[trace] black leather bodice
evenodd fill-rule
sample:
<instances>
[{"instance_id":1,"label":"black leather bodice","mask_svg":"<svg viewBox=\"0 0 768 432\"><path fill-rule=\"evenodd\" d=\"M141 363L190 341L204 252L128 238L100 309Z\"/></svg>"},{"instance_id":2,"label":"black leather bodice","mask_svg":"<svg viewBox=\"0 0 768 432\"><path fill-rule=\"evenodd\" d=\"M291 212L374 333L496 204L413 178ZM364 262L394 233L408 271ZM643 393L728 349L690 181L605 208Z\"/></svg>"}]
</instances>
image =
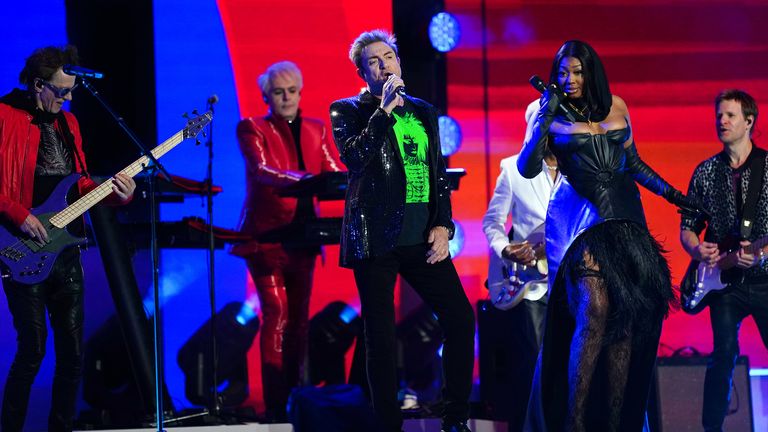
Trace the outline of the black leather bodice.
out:
<instances>
[{"instance_id":1,"label":"black leather bodice","mask_svg":"<svg viewBox=\"0 0 768 432\"><path fill-rule=\"evenodd\" d=\"M604 134L591 134L587 133L569 134L550 133L553 152L558 160L558 164L562 173L576 192L591 203L597 210L602 219L628 219L646 226L639 191L631 174L626 168L626 155L623 145L630 136L629 126L621 129L611 130Z\"/></svg>"}]
</instances>

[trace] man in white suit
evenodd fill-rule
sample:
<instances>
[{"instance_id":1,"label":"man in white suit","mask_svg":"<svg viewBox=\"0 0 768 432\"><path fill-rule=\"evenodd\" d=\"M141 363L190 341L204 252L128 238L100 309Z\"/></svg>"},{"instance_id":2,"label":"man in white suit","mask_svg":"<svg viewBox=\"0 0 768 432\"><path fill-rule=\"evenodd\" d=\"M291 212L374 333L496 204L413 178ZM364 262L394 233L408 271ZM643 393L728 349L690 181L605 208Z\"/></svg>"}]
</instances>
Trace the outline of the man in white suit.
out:
<instances>
[{"instance_id":1,"label":"man in white suit","mask_svg":"<svg viewBox=\"0 0 768 432\"><path fill-rule=\"evenodd\" d=\"M499 287L507 277L504 273L503 267L535 266L538 260L545 258L543 246L527 240L543 233L543 226L552 189L559 177L556 158L548 152L543 162L542 172L533 179L527 179L521 176L516 166L518 154L501 160L501 172L497 180L495 190L483 219L483 229L491 248L488 277L488 286ZM507 311L510 319L518 328L503 330L515 332L514 337L523 351L520 356L523 369L519 371L524 378L526 387L514 390L524 395L523 400L527 400L528 392L544 330L544 321L547 305L547 295L534 301L524 300L512 310ZM509 431L521 430L525 409L524 405L520 407L519 415L510 414ZM526 120L538 109L538 100L530 104L526 113ZM536 285L537 290L546 290L546 282ZM511 217L511 232L506 227L507 220ZM504 299L490 298L493 303Z\"/></svg>"}]
</instances>

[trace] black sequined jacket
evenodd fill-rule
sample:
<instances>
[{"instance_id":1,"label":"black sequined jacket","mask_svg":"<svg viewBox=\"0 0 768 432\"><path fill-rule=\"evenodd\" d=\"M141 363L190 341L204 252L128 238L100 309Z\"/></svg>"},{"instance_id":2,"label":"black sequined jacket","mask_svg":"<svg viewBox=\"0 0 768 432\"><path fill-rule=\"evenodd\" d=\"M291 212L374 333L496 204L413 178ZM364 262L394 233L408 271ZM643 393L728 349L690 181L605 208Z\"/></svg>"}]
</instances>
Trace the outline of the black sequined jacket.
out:
<instances>
[{"instance_id":1,"label":"black sequined jacket","mask_svg":"<svg viewBox=\"0 0 768 432\"><path fill-rule=\"evenodd\" d=\"M329 107L334 138L342 160L349 170L341 241L340 266L351 268L361 260L382 255L396 246L403 222L406 182L402 159L393 128L395 120L378 108L380 101L367 91L360 95L336 101ZM415 107L417 116L421 119L429 137L430 186L431 194L429 205L430 214L428 227L443 226L448 228L449 236L453 237L454 227L451 218L450 189L440 148L436 109L425 101L406 96Z\"/></svg>"}]
</instances>

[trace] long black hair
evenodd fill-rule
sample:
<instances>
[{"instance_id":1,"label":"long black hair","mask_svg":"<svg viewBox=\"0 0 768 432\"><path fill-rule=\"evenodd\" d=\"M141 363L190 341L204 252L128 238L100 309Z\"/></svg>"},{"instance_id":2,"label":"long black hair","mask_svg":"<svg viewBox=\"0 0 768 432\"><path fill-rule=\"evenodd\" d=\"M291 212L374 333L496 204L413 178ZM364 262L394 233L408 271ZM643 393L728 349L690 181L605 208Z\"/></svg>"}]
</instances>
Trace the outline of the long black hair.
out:
<instances>
[{"instance_id":1,"label":"long black hair","mask_svg":"<svg viewBox=\"0 0 768 432\"><path fill-rule=\"evenodd\" d=\"M601 121L605 119L610 111L612 100L607 78L602 62L592 47L586 43L578 40L569 40L564 43L557 52L552 64L550 75L550 83L558 84L558 77L561 61L567 57L577 58L581 62L584 81L582 92L582 100L579 105L586 106L588 115L573 110L573 113L578 121Z\"/></svg>"}]
</instances>

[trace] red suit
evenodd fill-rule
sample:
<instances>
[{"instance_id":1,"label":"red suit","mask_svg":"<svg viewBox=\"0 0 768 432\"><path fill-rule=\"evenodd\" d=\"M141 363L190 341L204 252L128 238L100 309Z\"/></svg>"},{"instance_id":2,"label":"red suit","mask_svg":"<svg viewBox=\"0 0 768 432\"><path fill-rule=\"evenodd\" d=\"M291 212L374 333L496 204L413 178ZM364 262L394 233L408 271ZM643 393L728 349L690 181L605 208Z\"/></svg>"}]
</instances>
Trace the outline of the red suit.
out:
<instances>
[{"instance_id":1,"label":"red suit","mask_svg":"<svg viewBox=\"0 0 768 432\"><path fill-rule=\"evenodd\" d=\"M40 128L33 125L33 117L29 112L6 103L12 97L21 98L21 92L17 92L5 97L0 106L0 215L12 222L14 226L20 226L30 213L28 209L32 207L35 168L40 140ZM82 151L82 141L79 129L79 125L74 115L66 111L62 111L73 137L77 155L72 155L80 170L84 171L85 158ZM78 182L80 193L84 194L98 186L89 178L82 177ZM57 120L55 124L58 131L63 134Z\"/></svg>"},{"instance_id":2,"label":"red suit","mask_svg":"<svg viewBox=\"0 0 768 432\"><path fill-rule=\"evenodd\" d=\"M285 406L290 389L299 384L299 371L306 352L309 300L317 249L288 249L279 244L270 244L254 241L233 247L232 253L245 258L258 293L262 310L261 347L263 392L268 415L279 417L285 416ZM297 199L277 196L277 188L299 181L304 175L330 171L341 171L337 150L329 141L327 130L322 120L301 117L300 140L301 152L306 170L300 171L295 141L287 121L271 114L262 118L250 117L243 120L237 126L238 141L246 163L246 177L247 191L242 213L240 231L256 237L268 230L290 223L296 213Z\"/></svg>"}]
</instances>

